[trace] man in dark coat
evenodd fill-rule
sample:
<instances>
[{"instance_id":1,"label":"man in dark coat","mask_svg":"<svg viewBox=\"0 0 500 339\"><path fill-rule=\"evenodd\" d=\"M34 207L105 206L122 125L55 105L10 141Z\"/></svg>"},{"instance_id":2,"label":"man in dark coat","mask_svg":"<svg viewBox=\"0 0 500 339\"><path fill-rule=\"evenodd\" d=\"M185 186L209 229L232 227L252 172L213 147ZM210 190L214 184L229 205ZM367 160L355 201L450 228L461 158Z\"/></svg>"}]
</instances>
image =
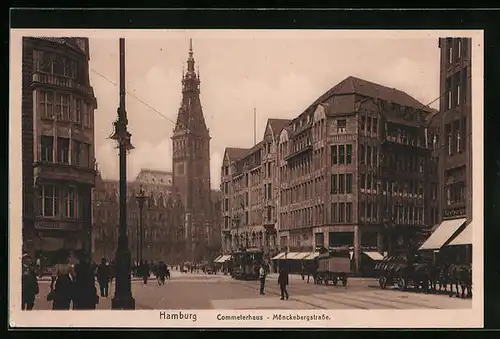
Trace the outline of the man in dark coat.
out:
<instances>
[{"instance_id":1,"label":"man in dark coat","mask_svg":"<svg viewBox=\"0 0 500 339\"><path fill-rule=\"evenodd\" d=\"M100 289L100 293L101 297L108 297L109 288L109 284L111 276L111 270L105 258L102 258L101 263L98 267L97 270L97 274L96 274Z\"/></svg>"},{"instance_id":2,"label":"man in dark coat","mask_svg":"<svg viewBox=\"0 0 500 339\"><path fill-rule=\"evenodd\" d=\"M39 287L37 279L35 270L29 262L25 262L27 263L23 263L23 272L21 285L22 289L22 310L32 310L34 306L35 302L35 297L39 292Z\"/></svg>"},{"instance_id":3,"label":"man in dark coat","mask_svg":"<svg viewBox=\"0 0 500 339\"><path fill-rule=\"evenodd\" d=\"M289 295L287 291L287 286L289 282L288 272L285 268L281 268L280 271L278 278L278 283L280 287L281 296L280 300L289 299Z\"/></svg>"}]
</instances>

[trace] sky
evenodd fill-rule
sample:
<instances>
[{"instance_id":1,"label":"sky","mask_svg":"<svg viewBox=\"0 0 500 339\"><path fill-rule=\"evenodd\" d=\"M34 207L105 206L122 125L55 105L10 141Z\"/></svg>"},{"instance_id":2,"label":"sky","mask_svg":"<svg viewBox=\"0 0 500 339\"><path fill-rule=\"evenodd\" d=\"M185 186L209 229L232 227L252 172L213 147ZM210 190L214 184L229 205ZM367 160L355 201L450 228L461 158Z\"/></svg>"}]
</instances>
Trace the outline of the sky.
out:
<instances>
[{"instance_id":1,"label":"sky","mask_svg":"<svg viewBox=\"0 0 500 339\"><path fill-rule=\"evenodd\" d=\"M264 31L233 31L229 32L201 31L165 31L161 34L126 37L126 106L134 150L129 153L127 174L130 181L142 168L171 170L172 143L171 138L181 98L181 78L188 57L189 39L193 39L194 56L201 78L201 100L206 122L211 134L211 184L214 189L219 189L221 164L225 147L251 147L253 143L253 113L255 108L257 115L257 142L262 138L268 118L294 118L325 92L348 76L353 76L405 91L426 105L439 97L439 49L436 37L413 37L404 39L387 36L377 36L346 38L334 31L274 32ZM95 114L95 150L102 176L107 179L118 179L118 154L113 141L109 140L119 101L119 61L118 38L102 37L90 37L90 76L98 104ZM431 107L438 108L438 100Z\"/></svg>"}]
</instances>

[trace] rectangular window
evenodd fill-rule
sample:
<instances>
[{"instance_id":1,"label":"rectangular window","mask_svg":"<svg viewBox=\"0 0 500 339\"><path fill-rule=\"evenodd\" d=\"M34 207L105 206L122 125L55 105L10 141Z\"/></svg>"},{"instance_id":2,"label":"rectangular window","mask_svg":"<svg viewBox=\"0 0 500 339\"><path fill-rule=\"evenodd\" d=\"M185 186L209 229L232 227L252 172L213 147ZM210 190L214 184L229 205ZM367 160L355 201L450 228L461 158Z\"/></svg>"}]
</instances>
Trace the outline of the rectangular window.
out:
<instances>
[{"instance_id":1,"label":"rectangular window","mask_svg":"<svg viewBox=\"0 0 500 339\"><path fill-rule=\"evenodd\" d=\"M40 91L39 94L39 115L42 119L46 119L51 120L54 118L54 93L52 92L44 91Z\"/></svg>"},{"instance_id":2,"label":"rectangular window","mask_svg":"<svg viewBox=\"0 0 500 339\"><path fill-rule=\"evenodd\" d=\"M90 167L92 163L90 160L90 155L91 157L90 150L90 144L85 143L81 143L80 158L80 166L88 168Z\"/></svg>"},{"instance_id":3,"label":"rectangular window","mask_svg":"<svg viewBox=\"0 0 500 339\"><path fill-rule=\"evenodd\" d=\"M345 164L345 146L343 145L339 145L339 155L338 164Z\"/></svg>"},{"instance_id":4,"label":"rectangular window","mask_svg":"<svg viewBox=\"0 0 500 339\"><path fill-rule=\"evenodd\" d=\"M70 117L70 106L69 104L70 100L70 96L66 94L56 94L56 115L58 120L61 121L69 121Z\"/></svg>"},{"instance_id":5,"label":"rectangular window","mask_svg":"<svg viewBox=\"0 0 500 339\"><path fill-rule=\"evenodd\" d=\"M82 100L80 99L76 99L75 102L74 114L73 121L74 122L78 124L82 123L81 122L82 108Z\"/></svg>"},{"instance_id":6,"label":"rectangular window","mask_svg":"<svg viewBox=\"0 0 500 339\"><path fill-rule=\"evenodd\" d=\"M367 117L366 125L367 131L367 133L371 133L372 121L371 117Z\"/></svg>"},{"instance_id":7,"label":"rectangular window","mask_svg":"<svg viewBox=\"0 0 500 339\"><path fill-rule=\"evenodd\" d=\"M445 99L446 105L446 109L449 110L452 108L452 84L451 77L448 77L445 82L445 86L446 100Z\"/></svg>"},{"instance_id":8,"label":"rectangular window","mask_svg":"<svg viewBox=\"0 0 500 339\"><path fill-rule=\"evenodd\" d=\"M340 194L344 194L345 192L345 175L343 174L339 174L339 192Z\"/></svg>"},{"instance_id":9,"label":"rectangular window","mask_svg":"<svg viewBox=\"0 0 500 339\"><path fill-rule=\"evenodd\" d=\"M268 164L267 162L267 173L268 177L271 177L271 173L272 169L270 161Z\"/></svg>"},{"instance_id":10,"label":"rectangular window","mask_svg":"<svg viewBox=\"0 0 500 339\"><path fill-rule=\"evenodd\" d=\"M83 101L82 108L84 116L84 127L87 128L91 128L91 120L92 106L87 104L84 102Z\"/></svg>"},{"instance_id":11,"label":"rectangular window","mask_svg":"<svg viewBox=\"0 0 500 339\"><path fill-rule=\"evenodd\" d=\"M324 247L324 233L315 233L315 246L318 247Z\"/></svg>"},{"instance_id":12,"label":"rectangular window","mask_svg":"<svg viewBox=\"0 0 500 339\"><path fill-rule=\"evenodd\" d=\"M72 148L72 154L73 152L72 159L72 165L79 166L80 166L81 158L81 151L82 145L81 147L81 142L77 141L78 140L73 140L72 143L73 143Z\"/></svg>"},{"instance_id":13,"label":"rectangular window","mask_svg":"<svg viewBox=\"0 0 500 339\"><path fill-rule=\"evenodd\" d=\"M337 147L338 146L335 145L331 146L331 159L332 165L336 165L337 163Z\"/></svg>"},{"instance_id":14,"label":"rectangular window","mask_svg":"<svg viewBox=\"0 0 500 339\"><path fill-rule=\"evenodd\" d=\"M76 201L76 191L75 187L69 186L65 192L64 196L63 209L63 215L64 217L74 219L77 214L76 209L77 204Z\"/></svg>"},{"instance_id":15,"label":"rectangular window","mask_svg":"<svg viewBox=\"0 0 500 339\"><path fill-rule=\"evenodd\" d=\"M374 146L372 151L373 163L374 166L378 166L378 148L375 146Z\"/></svg>"},{"instance_id":16,"label":"rectangular window","mask_svg":"<svg viewBox=\"0 0 500 339\"><path fill-rule=\"evenodd\" d=\"M41 204L39 211L41 212L42 216L49 217L59 216L59 192L58 188L52 185L45 185L41 187L39 200Z\"/></svg>"},{"instance_id":17,"label":"rectangular window","mask_svg":"<svg viewBox=\"0 0 500 339\"><path fill-rule=\"evenodd\" d=\"M349 144L347 145L346 146L346 164L351 164L352 162L352 146L353 145Z\"/></svg>"},{"instance_id":18,"label":"rectangular window","mask_svg":"<svg viewBox=\"0 0 500 339\"><path fill-rule=\"evenodd\" d=\"M359 144L359 152L360 164L364 164L365 162L365 146L361 144L360 146Z\"/></svg>"},{"instance_id":19,"label":"rectangular window","mask_svg":"<svg viewBox=\"0 0 500 339\"><path fill-rule=\"evenodd\" d=\"M338 217L337 210L338 206L337 208L337 203L333 203L332 206L332 211L331 209L332 217L332 223L336 223L339 222Z\"/></svg>"},{"instance_id":20,"label":"rectangular window","mask_svg":"<svg viewBox=\"0 0 500 339\"><path fill-rule=\"evenodd\" d=\"M467 102L467 98L468 78L468 71L467 73L468 68L466 67L462 70L461 83L461 89L462 93L460 97L461 97L462 103L466 103Z\"/></svg>"},{"instance_id":21,"label":"rectangular window","mask_svg":"<svg viewBox=\"0 0 500 339\"><path fill-rule=\"evenodd\" d=\"M350 194L351 192L352 194L352 183L353 175L351 174L346 174L346 193Z\"/></svg>"},{"instance_id":22,"label":"rectangular window","mask_svg":"<svg viewBox=\"0 0 500 339\"><path fill-rule=\"evenodd\" d=\"M346 202L346 222L352 222L352 202L348 202L347 204Z\"/></svg>"},{"instance_id":23,"label":"rectangular window","mask_svg":"<svg viewBox=\"0 0 500 339\"><path fill-rule=\"evenodd\" d=\"M360 204L360 208L359 213L360 219L364 221L365 220L366 206L364 202L361 202Z\"/></svg>"},{"instance_id":24,"label":"rectangular window","mask_svg":"<svg viewBox=\"0 0 500 339\"><path fill-rule=\"evenodd\" d=\"M343 222L347 221L345 219L345 203L339 203L339 222L343 223Z\"/></svg>"},{"instance_id":25,"label":"rectangular window","mask_svg":"<svg viewBox=\"0 0 500 339\"><path fill-rule=\"evenodd\" d=\"M361 116L360 123L360 130L363 132L365 132L366 124L366 118L365 116Z\"/></svg>"},{"instance_id":26,"label":"rectangular window","mask_svg":"<svg viewBox=\"0 0 500 339\"><path fill-rule=\"evenodd\" d=\"M226 211L228 211L228 206L229 202L227 198L224 200L224 211L228 212Z\"/></svg>"},{"instance_id":27,"label":"rectangular window","mask_svg":"<svg viewBox=\"0 0 500 339\"><path fill-rule=\"evenodd\" d=\"M366 175L365 173L362 173L360 177L360 187L361 189L365 189Z\"/></svg>"},{"instance_id":28,"label":"rectangular window","mask_svg":"<svg viewBox=\"0 0 500 339\"><path fill-rule=\"evenodd\" d=\"M267 187L267 191L268 199L271 200L272 198L272 185L270 182Z\"/></svg>"},{"instance_id":29,"label":"rectangular window","mask_svg":"<svg viewBox=\"0 0 500 339\"><path fill-rule=\"evenodd\" d=\"M372 205L373 204L369 203L367 205L366 213L366 217L367 219L371 219L372 217Z\"/></svg>"},{"instance_id":30,"label":"rectangular window","mask_svg":"<svg viewBox=\"0 0 500 339\"><path fill-rule=\"evenodd\" d=\"M58 163L69 164L69 144L70 140L66 138L57 138L57 142L58 156L57 161Z\"/></svg>"},{"instance_id":31,"label":"rectangular window","mask_svg":"<svg viewBox=\"0 0 500 339\"><path fill-rule=\"evenodd\" d=\"M40 140L41 146L41 153L40 160L43 162L53 162L53 149L54 151L53 144L53 137L49 136L41 136L41 142Z\"/></svg>"},{"instance_id":32,"label":"rectangular window","mask_svg":"<svg viewBox=\"0 0 500 339\"><path fill-rule=\"evenodd\" d=\"M371 173L368 173L366 177L367 179L366 189L371 190L372 188L372 177Z\"/></svg>"},{"instance_id":33,"label":"rectangular window","mask_svg":"<svg viewBox=\"0 0 500 339\"><path fill-rule=\"evenodd\" d=\"M366 162L369 167L370 166L372 165L372 148L369 146L367 146L366 151L366 159L367 157Z\"/></svg>"},{"instance_id":34,"label":"rectangular window","mask_svg":"<svg viewBox=\"0 0 500 339\"><path fill-rule=\"evenodd\" d=\"M346 133L347 130L346 127L347 122L346 119L341 119L337 120L337 133Z\"/></svg>"},{"instance_id":35,"label":"rectangular window","mask_svg":"<svg viewBox=\"0 0 500 339\"><path fill-rule=\"evenodd\" d=\"M373 118L372 120L373 128L373 133L378 134L378 120L377 118Z\"/></svg>"},{"instance_id":36,"label":"rectangular window","mask_svg":"<svg viewBox=\"0 0 500 339\"><path fill-rule=\"evenodd\" d=\"M337 176L338 175L335 174L331 175L331 192L332 194L336 194L337 192Z\"/></svg>"}]
</instances>

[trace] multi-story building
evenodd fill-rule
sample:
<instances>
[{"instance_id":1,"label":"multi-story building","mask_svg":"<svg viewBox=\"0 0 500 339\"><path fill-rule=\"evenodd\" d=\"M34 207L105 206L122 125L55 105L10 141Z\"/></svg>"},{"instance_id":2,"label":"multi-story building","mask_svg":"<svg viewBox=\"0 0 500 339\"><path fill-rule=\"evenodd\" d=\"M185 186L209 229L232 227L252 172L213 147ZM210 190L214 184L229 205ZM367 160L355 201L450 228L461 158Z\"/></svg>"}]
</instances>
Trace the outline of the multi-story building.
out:
<instances>
[{"instance_id":1,"label":"multi-story building","mask_svg":"<svg viewBox=\"0 0 500 339\"><path fill-rule=\"evenodd\" d=\"M226 148L221 171L221 188L223 196L223 202L221 206L223 217L223 253L229 253L239 247L259 247L264 250L266 257L271 257L276 251L277 194L276 155L279 133L290 121L285 119L268 119L263 140L250 149L232 148Z\"/></svg>"},{"instance_id":2,"label":"multi-story building","mask_svg":"<svg viewBox=\"0 0 500 339\"><path fill-rule=\"evenodd\" d=\"M94 111L98 106L89 78L89 38L60 38L26 37L23 41L22 68L22 112L23 230L23 250L42 257L50 262L55 251L64 248L70 250L91 249L92 207L92 189L95 179L94 142Z\"/></svg>"},{"instance_id":3,"label":"multi-story building","mask_svg":"<svg viewBox=\"0 0 500 339\"><path fill-rule=\"evenodd\" d=\"M132 258L136 261L141 257L139 253L140 211L137 196L142 189L146 197L142 213L143 232L142 255L143 260L153 261L162 260L171 263L180 263L183 259L181 255L185 248L184 211L180 197L172 192L172 172L142 169L133 182L127 183L127 234ZM119 207L119 180L104 180L98 178L94 192L94 242L93 259L97 261L104 257L110 260L114 259L118 241Z\"/></svg>"},{"instance_id":4,"label":"multi-story building","mask_svg":"<svg viewBox=\"0 0 500 339\"><path fill-rule=\"evenodd\" d=\"M435 112L402 91L352 77L348 77L323 95L281 131L278 154L279 192L279 207L278 228L281 250L308 252L319 246L352 245L357 268L363 250L394 251L407 245L426 224L424 213L424 185L429 154L425 138L425 121L428 115Z\"/></svg>"},{"instance_id":5,"label":"multi-story building","mask_svg":"<svg viewBox=\"0 0 500 339\"><path fill-rule=\"evenodd\" d=\"M434 194L440 203L435 216L436 229L428 241L424 244L423 249L440 249L444 244L459 245L472 245L472 232L469 226L472 218L472 149L471 64L472 42L470 38L439 38L440 58L440 112L434 116L429 127L430 141L433 148L433 155L438 161L438 170L434 179L439 182L439 187L435 188Z\"/></svg>"},{"instance_id":6,"label":"multi-story building","mask_svg":"<svg viewBox=\"0 0 500 339\"><path fill-rule=\"evenodd\" d=\"M206 257L208 244L206 230L213 227L213 222L210 179L210 134L205 122L200 97L200 76L195 71L195 64L191 40L187 64L187 70L182 79L182 100L172 138L173 146L173 184L175 191L179 193L186 213L186 248L183 254L186 260L199 261Z\"/></svg>"}]
</instances>

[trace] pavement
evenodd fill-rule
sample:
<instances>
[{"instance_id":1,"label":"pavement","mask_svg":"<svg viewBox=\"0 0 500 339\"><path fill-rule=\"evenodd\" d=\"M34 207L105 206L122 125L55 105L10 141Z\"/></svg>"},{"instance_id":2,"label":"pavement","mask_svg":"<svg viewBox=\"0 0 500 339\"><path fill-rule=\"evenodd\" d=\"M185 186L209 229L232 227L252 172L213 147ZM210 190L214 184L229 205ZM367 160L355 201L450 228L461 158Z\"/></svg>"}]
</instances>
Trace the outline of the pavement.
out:
<instances>
[{"instance_id":1,"label":"pavement","mask_svg":"<svg viewBox=\"0 0 500 339\"><path fill-rule=\"evenodd\" d=\"M213 275L182 273L175 271L171 271L171 279L165 285L159 286L154 276L145 286L140 280L132 280L132 292L136 302L136 309L150 310L155 309L289 309L464 309L472 307L472 299L451 298L445 295L426 294L411 292L402 292L398 290L381 290L378 286L376 279L366 278L349 278L347 287L339 286L314 285L312 281L308 284L298 275L290 275L288 290L290 296L289 300L280 300L279 289L276 274L270 274L266 281L266 293L263 297L259 295L259 281L241 281L233 280L230 276L221 274ZM40 293L37 297L34 310L51 309L51 302L45 301L51 283L47 280L40 280ZM100 298L98 309L109 310L111 306L111 299L114 294L114 282L110 287L109 298Z\"/></svg>"}]
</instances>

